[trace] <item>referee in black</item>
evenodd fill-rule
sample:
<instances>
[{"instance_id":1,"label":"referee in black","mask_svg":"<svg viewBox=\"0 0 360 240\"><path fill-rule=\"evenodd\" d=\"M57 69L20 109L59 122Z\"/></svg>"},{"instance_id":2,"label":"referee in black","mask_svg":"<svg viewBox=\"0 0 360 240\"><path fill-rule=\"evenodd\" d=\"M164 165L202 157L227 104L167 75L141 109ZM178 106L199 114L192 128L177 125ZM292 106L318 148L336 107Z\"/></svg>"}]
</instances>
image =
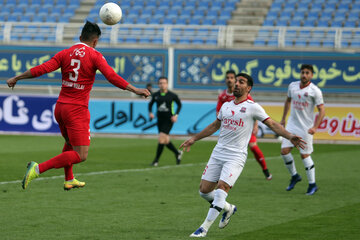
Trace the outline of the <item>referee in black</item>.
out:
<instances>
[{"instance_id":1,"label":"referee in black","mask_svg":"<svg viewBox=\"0 0 360 240\"><path fill-rule=\"evenodd\" d=\"M159 91L152 94L152 98L148 106L149 113L149 117L151 120L154 119L154 115L152 112L152 106L156 101L157 107L157 124L159 133L158 144L155 158L151 165L154 166L158 166L158 162L163 150L165 145L175 154L176 160L176 164L180 164L181 158L183 152L178 150L170 141L169 133L172 127L174 122L176 122L182 105L180 100L176 94L168 90L168 81L167 77L161 76L158 81ZM177 107L176 111L174 111L174 102L176 103Z\"/></svg>"}]
</instances>

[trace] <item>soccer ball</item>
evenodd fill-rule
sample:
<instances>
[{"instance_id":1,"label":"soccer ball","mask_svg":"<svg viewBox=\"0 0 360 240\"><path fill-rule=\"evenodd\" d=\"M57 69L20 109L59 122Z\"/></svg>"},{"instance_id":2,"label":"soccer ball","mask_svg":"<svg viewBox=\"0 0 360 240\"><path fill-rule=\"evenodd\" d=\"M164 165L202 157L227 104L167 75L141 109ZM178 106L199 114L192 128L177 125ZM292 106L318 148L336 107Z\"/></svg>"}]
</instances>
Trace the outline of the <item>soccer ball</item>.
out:
<instances>
[{"instance_id":1,"label":"soccer ball","mask_svg":"<svg viewBox=\"0 0 360 240\"><path fill-rule=\"evenodd\" d=\"M109 2L111 3L107 3L102 6L99 12L100 20L101 18L102 22L108 25L113 25L117 23L121 20L122 16L122 11L119 5Z\"/></svg>"}]
</instances>

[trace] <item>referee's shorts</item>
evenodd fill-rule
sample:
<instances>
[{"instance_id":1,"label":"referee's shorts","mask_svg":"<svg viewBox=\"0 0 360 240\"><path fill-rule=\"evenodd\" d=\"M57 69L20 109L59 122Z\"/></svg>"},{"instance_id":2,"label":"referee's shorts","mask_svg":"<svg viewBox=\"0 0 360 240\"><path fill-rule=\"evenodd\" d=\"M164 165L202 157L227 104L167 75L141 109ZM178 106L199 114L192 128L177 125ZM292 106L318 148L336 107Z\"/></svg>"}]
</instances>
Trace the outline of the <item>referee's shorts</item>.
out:
<instances>
[{"instance_id":1,"label":"referee's shorts","mask_svg":"<svg viewBox=\"0 0 360 240\"><path fill-rule=\"evenodd\" d=\"M165 117L162 117L158 118L158 120L157 125L159 133L161 132L167 134L169 134L172 128L173 124L173 121L172 123L170 117L164 118Z\"/></svg>"}]
</instances>

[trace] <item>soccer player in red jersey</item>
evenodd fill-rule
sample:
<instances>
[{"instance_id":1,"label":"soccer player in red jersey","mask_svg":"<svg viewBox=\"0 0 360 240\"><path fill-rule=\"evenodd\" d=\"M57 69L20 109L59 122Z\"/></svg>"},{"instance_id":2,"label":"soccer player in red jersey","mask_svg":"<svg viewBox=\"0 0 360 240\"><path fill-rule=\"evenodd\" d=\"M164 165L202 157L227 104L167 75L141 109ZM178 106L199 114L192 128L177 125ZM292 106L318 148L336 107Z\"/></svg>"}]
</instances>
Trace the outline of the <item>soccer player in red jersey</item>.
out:
<instances>
[{"instance_id":1,"label":"soccer player in red jersey","mask_svg":"<svg viewBox=\"0 0 360 240\"><path fill-rule=\"evenodd\" d=\"M82 30L80 38L80 42L70 47L59 52L47 62L32 68L21 74L7 80L8 87L14 88L18 80L37 77L61 68L62 78L62 87L56 105L54 113L65 141L62 153L46 161L39 164L33 161L29 163L22 184L23 189L26 189L31 180L38 177L42 173L53 168L64 168L65 172L65 178L64 189L69 190L73 188L84 187L86 183L78 181L74 178L72 169L73 165L85 161L87 157L90 143L90 114L88 109L88 105L90 94L95 78L96 71L99 70L107 79L110 82L117 87L145 97L151 95L147 89L138 89L130 84L120 76L116 74L112 67L107 62L101 53L95 50L101 31L98 25L87 21Z\"/></svg>"},{"instance_id":2,"label":"soccer player in red jersey","mask_svg":"<svg viewBox=\"0 0 360 240\"><path fill-rule=\"evenodd\" d=\"M216 112L217 116L220 110L223 103L228 102L235 99L235 97L233 94L234 89L235 85L236 75L235 71L229 69L226 73L226 78L225 80L227 87L224 91L219 94L218 99L216 110ZM249 144L250 149L253 153L256 159L260 165L267 180L271 180L272 176L269 171L263 154L257 143L256 135L258 130L258 125L257 120L254 125L253 131L250 139ZM253 99L249 93L248 95L248 99L253 101Z\"/></svg>"}]
</instances>

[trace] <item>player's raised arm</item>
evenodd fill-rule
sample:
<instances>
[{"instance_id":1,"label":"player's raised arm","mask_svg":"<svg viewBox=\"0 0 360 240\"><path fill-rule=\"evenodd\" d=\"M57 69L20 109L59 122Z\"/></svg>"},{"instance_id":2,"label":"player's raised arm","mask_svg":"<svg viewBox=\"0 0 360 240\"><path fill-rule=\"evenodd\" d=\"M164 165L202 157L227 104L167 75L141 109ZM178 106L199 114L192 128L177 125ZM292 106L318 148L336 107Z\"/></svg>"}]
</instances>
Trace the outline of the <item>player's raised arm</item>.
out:
<instances>
[{"instance_id":1,"label":"player's raised arm","mask_svg":"<svg viewBox=\"0 0 360 240\"><path fill-rule=\"evenodd\" d=\"M216 132L220 127L221 125L221 121L217 119L214 122L209 125L204 129L200 132L194 135L194 136L187 140L182 143L179 148L182 148L188 152L190 150L190 146L192 145L197 141L201 139L209 136Z\"/></svg>"},{"instance_id":2,"label":"player's raised arm","mask_svg":"<svg viewBox=\"0 0 360 240\"><path fill-rule=\"evenodd\" d=\"M12 88L16 85L17 81L21 80L22 79L28 79L38 77L46 73L48 73L54 71L60 67L59 60L59 54L57 54L49 60L24 72L23 73L16 76L8 79L7 82L8 86Z\"/></svg>"},{"instance_id":3,"label":"player's raised arm","mask_svg":"<svg viewBox=\"0 0 360 240\"><path fill-rule=\"evenodd\" d=\"M7 79L7 81L6 81L9 88L14 88L17 82L18 81L22 79L33 78L34 76L32 75L30 70L28 70L23 73L14 77Z\"/></svg>"},{"instance_id":4,"label":"player's raised arm","mask_svg":"<svg viewBox=\"0 0 360 240\"><path fill-rule=\"evenodd\" d=\"M264 123L265 124L276 133L281 136L289 140L298 148L300 147L300 148L304 149L305 147L306 142L300 137L292 134L285 129L282 125L276 122L270 118L269 118L265 120Z\"/></svg>"},{"instance_id":5,"label":"player's raised arm","mask_svg":"<svg viewBox=\"0 0 360 240\"><path fill-rule=\"evenodd\" d=\"M128 84L126 88L126 90L127 90L136 94L140 96L142 96L146 97L150 96L150 91L149 93L148 89L143 89L137 88L134 86L130 84Z\"/></svg>"},{"instance_id":6,"label":"player's raised arm","mask_svg":"<svg viewBox=\"0 0 360 240\"><path fill-rule=\"evenodd\" d=\"M134 93L138 95L146 97L150 96L150 92L146 89L141 89L134 86L129 83L115 72L111 66L110 66L100 52L99 54L98 52L96 64L101 73L105 76L107 80L115 86L124 90L126 90Z\"/></svg>"}]
</instances>

